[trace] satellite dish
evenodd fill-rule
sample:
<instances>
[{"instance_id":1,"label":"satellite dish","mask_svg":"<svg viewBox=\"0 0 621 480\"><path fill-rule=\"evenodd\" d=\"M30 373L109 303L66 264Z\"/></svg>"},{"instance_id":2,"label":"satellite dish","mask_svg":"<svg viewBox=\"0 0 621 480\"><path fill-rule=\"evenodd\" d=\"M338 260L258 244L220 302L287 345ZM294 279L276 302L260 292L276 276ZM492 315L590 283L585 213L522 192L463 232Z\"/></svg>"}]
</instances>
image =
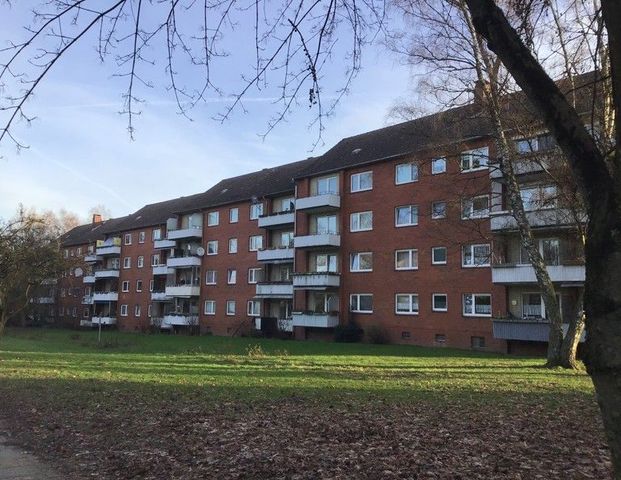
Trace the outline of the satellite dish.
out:
<instances>
[{"instance_id":1,"label":"satellite dish","mask_svg":"<svg viewBox=\"0 0 621 480\"><path fill-rule=\"evenodd\" d=\"M205 249L202 247L198 247L196 250L196 254L201 257L205 255Z\"/></svg>"},{"instance_id":2,"label":"satellite dish","mask_svg":"<svg viewBox=\"0 0 621 480\"><path fill-rule=\"evenodd\" d=\"M81 277L83 274L83 269L79 267L77 267L74 272L75 277Z\"/></svg>"}]
</instances>

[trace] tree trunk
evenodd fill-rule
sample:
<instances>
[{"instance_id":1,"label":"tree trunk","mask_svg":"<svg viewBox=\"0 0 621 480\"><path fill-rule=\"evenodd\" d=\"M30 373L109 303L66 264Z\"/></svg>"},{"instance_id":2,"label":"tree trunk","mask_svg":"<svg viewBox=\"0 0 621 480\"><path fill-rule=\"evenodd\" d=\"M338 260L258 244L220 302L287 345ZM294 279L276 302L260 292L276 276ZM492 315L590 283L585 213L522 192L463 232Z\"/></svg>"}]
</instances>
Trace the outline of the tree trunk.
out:
<instances>
[{"instance_id":1,"label":"tree trunk","mask_svg":"<svg viewBox=\"0 0 621 480\"><path fill-rule=\"evenodd\" d=\"M577 349L585 327L585 317L583 307L584 290L582 288L577 303L579 307L579 310L570 323L561 348L561 363L564 368L579 369L576 356Z\"/></svg>"}]
</instances>

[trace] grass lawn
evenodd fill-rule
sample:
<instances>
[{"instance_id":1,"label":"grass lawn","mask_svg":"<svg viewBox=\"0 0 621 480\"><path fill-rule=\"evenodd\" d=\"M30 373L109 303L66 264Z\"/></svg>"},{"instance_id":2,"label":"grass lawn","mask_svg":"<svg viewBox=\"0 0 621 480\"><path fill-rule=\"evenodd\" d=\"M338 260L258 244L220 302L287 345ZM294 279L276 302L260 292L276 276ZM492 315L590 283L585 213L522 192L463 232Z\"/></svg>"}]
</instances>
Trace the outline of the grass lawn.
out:
<instances>
[{"instance_id":1,"label":"grass lawn","mask_svg":"<svg viewBox=\"0 0 621 480\"><path fill-rule=\"evenodd\" d=\"M96 332L22 329L8 329L0 342L0 400L5 406L0 414L21 442L55 460L68 476L102 474L102 478L125 478L119 471L141 478L262 478L342 478L403 476L401 470L424 478L445 451L443 479L457 467L469 478L527 478L531 468L544 469L546 478L610 478L610 467L590 379L585 373L542 369L542 359L520 358L476 352L388 345L344 344L234 338L128 334L104 331L99 346ZM335 456L342 445L353 464L370 463L363 473ZM366 435L376 438L377 450L365 457L369 442L358 443ZM402 443L388 446L398 435L405 435ZM529 442L537 443L538 453L529 452ZM322 458L311 453L324 445ZM299 451L299 446L309 442L310 451ZM564 466L553 465L564 454ZM460 466L449 467L454 457ZM325 473L304 476L308 471ZM298 467L291 461L298 455Z\"/></svg>"}]
</instances>

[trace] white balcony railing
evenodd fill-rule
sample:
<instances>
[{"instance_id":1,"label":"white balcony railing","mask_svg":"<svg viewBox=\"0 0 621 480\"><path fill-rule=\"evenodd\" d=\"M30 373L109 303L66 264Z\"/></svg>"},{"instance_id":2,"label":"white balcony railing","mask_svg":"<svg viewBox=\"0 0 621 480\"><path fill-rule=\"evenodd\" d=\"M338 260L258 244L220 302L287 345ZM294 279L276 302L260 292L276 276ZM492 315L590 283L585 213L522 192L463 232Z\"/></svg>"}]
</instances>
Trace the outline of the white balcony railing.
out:
<instances>
[{"instance_id":1,"label":"white balcony railing","mask_svg":"<svg viewBox=\"0 0 621 480\"><path fill-rule=\"evenodd\" d=\"M96 292L92 295L93 299L93 302L97 303L98 302L114 302L118 301L118 292Z\"/></svg>"},{"instance_id":2,"label":"white balcony railing","mask_svg":"<svg viewBox=\"0 0 621 480\"><path fill-rule=\"evenodd\" d=\"M91 284L95 283L95 280L96 278L94 274L90 275L85 275L83 278L83 283L86 284Z\"/></svg>"},{"instance_id":3,"label":"white balcony railing","mask_svg":"<svg viewBox=\"0 0 621 480\"><path fill-rule=\"evenodd\" d=\"M569 210L556 208L538 210L526 212L527 219L531 227L539 227L556 226L573 224L575 221ZM490 227L492 231L507 230L517 230L517 222L511 213L507 211L494 211L490 213Z\"/></svg>"},{"instance_id":4,"label":"white balcony railing","mask_svg":"<svg viewBox=\"0 0 621 480\"><path fill-rule=\"evenodd\" d=\"M537 280L534 269L531 265L505 265L501 266L492 266L492 282L504 284L523 283L537 283ZM585 281L585 265L559 265L557 266L548 266L547 270L551 280L554 282L576 282L581 283Z\"/></svg>"},{"instance_id":5,"label":"white balcony railing","mask_svg":"<svg viewBox=\"0 0 621 480\"><path fill-rule=\"evenodd\" d=\"M86 254L84 257L84 261L88 263L94 263L98 262L102 260L102 257L97 255L93 253L89 253L91 254Z\"/></svg>"},{"instance_id":6,"label":"white balcony railing","mask_svg":"<svg viewBox=\"0 0 621 480\"><path fill-rule=\"evenodd\" d=\"M167 240L174 240L190 238L202 238L202 226L197 226L195 227L187 228L175 230L169 230L167 233Z\"/></svg>"},{"instance_id":7,"label":"white balcony railing","mask_svg":"<svg viewBox=\"0 0 621 480\"><path fill-rule=\"evenodd\" d=\"M154 301L167 301L172 300L172 297L167 295L165 291L161 291L163 292L151 292L151 300Z\"/></svg>"},{"instance_id":8,"label":"white balcony railing","mask_svg":"<svg viewBox=\"0 0 621 480\"><path fill-rule=\"evenodd\" d=\"M91 317L91 322L92 326L96 326L100 324L103 325L112 325L116 324L117 320L116 317L108 316L95 316Z\"/></svg>"},{"instance_id":9,"label":"white balcony railing","mask_svg":"<svg viewBox=\"0 0 621 480\"><path fill-rule=\"evenodd\" d=\"M165 294L170 297L185 297L200 296L200 287L197 285L174 285L172 286L166 286Z\"/></svg>"},{"instance_id":10,"label":"white balcony railing","mask_svg":"<svg viewBox=\"0 0 621 480\"><path fill-rule=\"evenodd\" d=\"M259 216L258 223L259 228L271 228L280 227L294 223L295 215L294 211L289 211L285 212L281 212L260 217Z\"/></svg>"},{"instance_id":11,"label":"white balcony railing","mask_svg":"<svg viewBox=\"0 0 621 480\"><path fill-rule=\"evenodd\" d=\"M174 269L171 268L164 264L164 265L153 266L152 269L152 274L155 275L166 275L174 273Z\"/></svg>"},{"instance_id":12,"label":"white balcony railing","mask_svg":"<svg viewBox=\"0 0 621 480\"><path fill-rule=\"evenodd\" d=\"M320 272L313 272L311 273L295 273L293 276L293 287L301 289L320 289L320 290L332 287L340 287L340 276L338 273Z\"/></svg>"},{"instance_id":13,"label":"white balcony railing","mask_svg":"<svg viewBox=\"0 0 621 480\"><path fill-rule=\"evenodd\" d=\"M193 326L198 325L198 315L176 314L169 314L163 316L161 322L161 328L169 328L173 326Z\"/></svg>"},{"instance_id":14,"label":"white balcony railing","mask_svg":"<svg viewBox=\"0 0 621 480\"><path fill-rule=\"evenodd\" d=\"M157 249L164 249L175 248L176 246L176 241L172 240L164 239L160 239L162 240L155 240L154 243L154 248Z\"/></svg>"},{"instance_id":15,"label":"white balcony railing","mask_svg":"<svg viewBox=\"0 0 621 480\"><path fill-rule=\"evenodd\" d=\"M44 296L41 297L36 297L32 299L32 303L39 304L54 304L55 302L54 298L52 297Z\"/></svg>"},{"instance_id":16,"label":"white balcony railing","mask_svg":"<svg viewBox=\"0 0 621 480\"><path fill-rule=\"evenodd\" d=\"M200 257L196 256L187 256L185 257L169 257L166 262L167 267L174 268L200 266L202 261Z\"/></svg>"},{"instance_id":17,"label":"white balcony railing","mask_svg":"<svg viewBox=\"0 0 621 480\"><path fill-rule=\"evenodd\" d=\"M257 260L261 262L269 262L273 263L292 262L294 258L294 249L291 247L285 247L281 248L277 248L265 249L257 251Z\"/></svg>"},{"instance_id":18,"label":"white balcony railing","mask_svg":"<svg viewBox=\"0 0 621 480\"><path fill-rule=\"evenodd\" d=\"M337 313L316 313L294 312L292 318L292 326L306 327L329 328L336 327L339 323L339 317Z\"/></svg>"},{"instance_id":19,"label":"white balcony railing","mask_svg":"<svg viewBox=\"0 0 621 480\"><path fill-rule=\"evenodd\" d=\"M117 268L103 268L105 269L98 270L94 272L94 275L95 279L108 278L119 278L120 274L120 270Z\"/></svg>"},{"instance_id":20,"label":"white balcony railing","mask_svg":"<svg viewBox=\"0 0 621 480\"><path fill-rule=\"evenodd\" d=\"M296 210L328 210L340 208L340 195L336 194L321 194L323 195L318 195L296 199Z\"/></svg>"},{"instance_id":21,"label":"white balcony railing","mask_svg":"<svg viewBox=\"0 0 621 480\"><path fill-rule=\"evenodd\" d=\"M339 234L311 234L313 235L298 236L294 237L294 244L295 248L303 248L326 247L340 247L341 242L341 238Z\"/></svg>"},{"instance_id":22,"label":"white balcony railing","mask_svg":"<svg viewBox=\"0 0 621 480\"><path fill-rule=\"evenodd\" d=\"M261 297L272 298L291 298L293 294L293 287L292 283L277 282L279 283L262 282L256 285L256 295Z\"/></svg>"}]
</instances>

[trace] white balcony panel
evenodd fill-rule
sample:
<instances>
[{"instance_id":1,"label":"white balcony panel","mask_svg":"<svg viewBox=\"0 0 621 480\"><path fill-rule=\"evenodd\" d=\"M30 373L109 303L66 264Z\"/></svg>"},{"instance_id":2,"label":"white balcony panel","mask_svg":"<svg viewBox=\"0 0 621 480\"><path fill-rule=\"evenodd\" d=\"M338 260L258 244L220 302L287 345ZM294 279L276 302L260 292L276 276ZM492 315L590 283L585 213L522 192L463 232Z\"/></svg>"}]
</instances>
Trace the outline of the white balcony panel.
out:
<instances>
[{"instance_id":1,"label":"white balcony panel","mask_svg":"<svg viewBox=\"0 0 621 480\"><path fill-rule=\"evenodd\" d=\"M310 210L333 209L339 209L341 201L339 194L322 194L324 195L319 195L301 198L296 199L296 210Z\"/></svg>"},{"instance_id":2,"label":"white balcony panel","mask_svg":"<svg viewBox=\"0 0 621 480\"><path fill-rule=\"evenodd\" d=\"M83 295L82 302L80 302L84 305L89 305L93 304L93 295L85 295L84 297Z\"/></svg>"},{"instance_id":3,"label":"white balcony panel","mask_svg":"<svg viewBox=\"0 0 621 480\"><path fill-rule=\"evenodd\" d=\"M89 319L82 319L80 322L80 327L92 327L93 325L91 320Z\"/></svg>"},{"instance_id":4,"label":"white balcony panel","mask_svg":"<svg viewBox=\"0 0 621 480\"><path fill-rule=\"evenodd\" d=\"M293 312L292 326L306 327L329 328L336 327L339 323L339 316L335 314L307 314Z\"/></svg>"},{"instance_id":5,"label":"white balcony panel","mask_svg":"<svg viewBox=\"0 0 621 480\"><path fill-rule=\"evenodd\" d=\"M157 249L164 249L175 248L176 246L176 241L172 240L163 239L161 240L155 240L154 243L154 248Z\"/></svg>"},{"instance_id":6,"label":"white balcony panel","mask_svg":"<svg viewBox=\"0 0 621 480\"><path fill-rule=\"evenodd\" d=\"M174 240L190 238L202 238L202 227L197 228L190 228L175 230L171 230L167 232L167 240Z\"/></svg>"},{"instance_id":7,"label":"white balcony panel","mask_svg":"<svg viewBox=\"0 0 621 480\"><path fill-rule=\"evenodd\" d=\"M165 293L167 296L174 297L183 297L200 296L200 287L191 285L183 285L181 286L166 286Z\"/></svg>"},{"instance_id":8,"label":"white balcony panel","mask_svg":"<svg viewBox=\"0 0 621 480\"><path fill-rule=\"evenodd\" d=\"M293 285L290 283L269 283L260 283L256 285L256 295L261 297L278 298L292 298L293 292Z\"/></svg>"},{"instance_id":9,"label":"white balcony panel","mask_svg":"<svg viewBox=\"0 0 621 480\"><path fill-rule=\"evenodd\" d=\"M88 263L94 263L98 262L102 260L102 257L94 254L86 254L84 257L84 261Z\"/></svg>"},{"instance_id":10,"label":"white balcony panel","mask_svg":"<svg viewBox=\"0 0 621 480\"><path fill-rule=\"evenodd\" d=\"M160 265L152 267L152 271L153 275L166 275L174 273L174 269L169 267L166 265Z\"/></svg>"},{"instance_id":11,"label":"white balcony panel","mask_svg":"<svg viewBox=\"0 0 621 480\"><path fill-rule=\"evenodd\" d=\"M282 212L284 213L273 214L258 218L258 223L259 228L273 228L293 224L295 216L294 212Z\"/></svg>"},{"instance_id":12,"label":"white balcony panel","mask_svg":"<svg viewBox=\"0 0 621 480\"><path fill-rule=\"evenodd\" d=\"M313 234L315 235L298 236L294 237L294 244L295 248L302 248L325 247L340 247L341 241L340 235L336 234Z\"/></svg>"},{"instance_id":13,"label":"white balcony panel","mask_svg":"<svg viewBox=\"0 0 621 480\"><path fill-rule=\"evenodd\" d=\"M98 292L100 293L95 292L92 297L93 297L93 302L114 302L118 301L118 292Z\"/></svg>"},{"instance_id":14,"label":"white balcony panel","mask_svg":"<svg viewBox=\"0 0 621 480\"><path fill-rule=\"evenodd\" d=\"M96 255L99 256L112 256L112 255L116 256L120 255L121 251L121 246L117 246L113 245L111 246L107 246L97 247L96 250Z\"/></svg>"},{"instance_id":15,"label":"white balcony panel","mask_svg":"<svg viewBox=\"0 0 621 480\"><path fill-rule=\"evenodd\" d=\"M164 328L168 328L172 326L187 326L198 325L198 316L194 315L166 315L162 318L161 327Z\"/></svg>"},{"instance_id":16,"label":"white balcony panel","mask_svg":"<svg viewBox=\"0 0 621 480\"><path fill-rule=\"evenodd\" d=\"M83 283L86 284L92 284L94 283L96 278L94 274L92 275L85 275L83 278Z\"/></svg>"},{"instance_id":17,"label":"white balcony panel","mask_svg":"<svg viewBox=\"0 0 621 480\"><path fill-rule=\"evenodd\" d=\"M282 319L276 319L277 326L280 331L291 332L293 331L293 322L292 318L286 318ZM254 320L255 328L257 330L262 330L262 318L257 316Z\"/></svg>"},{"instance_id":18,"label":"white balcony panel","mask_svg":"<svg viewBox=\"0 0 621 480\"><path fill-rule=\"evenodd\" d=\"M151 300L154 301L168 301L172 300L172 297L167 295L165 291L163 292L151 292Z\"/></svg>"},{"instance_id":19,"label":"white balcony panel","mask_svg":"<svg viewBox=\"0 0 621 480\"><path fill-rule=\"evenodd\" d=\"M542 227L568 225L575 223L573 218L569 210L563 209L547 209L541 210L526 212L527 219L531 227ZM517 222L513 216L507 211L500 212L491 212L490 217L490 226L492 231L507 230L517 230Z\"/></svg>"},{"instance_id":20,"label":"white balcony panel","mask_svg":"<svg viewBox=\"0 0 621 480\"><path fill-rule=\"evenodd\" d=\"M94 275L96 279L105 278L119 278L120 274L120 270L118 269L105 269L101 270L95 271L95 275Z\"/></svg>"},{"instance_id":21,"label":"white balcony panel","mask_svg":"<svg viewBox=\"0 0 621 480\"><path fill-rule=\"evenodd\" d=\"M261 262L270 262L275 263L292 262L294 258L294 249L289 247L285 248L281 248L269 249L261 250L257 251L257 260Z\"/></svg>"},{"instance_id":22,"label":"white balcony panel","mask_svg":"<svg viewBox=\"0 0 621 480\"><path fill-rule=\"evenodd\" d=\"M116 317L104 316L93 316L91 319L92 326L98 326L99 324L104 325L112 325L116 324L117 320Z\"/></svg>"},{"instance_id":23,"label":"white balcony panel","mask_svg":"<svg viewBox=\"0 0 621 480\"><path fill-rule=\"evenodd\" d=\"M166 266L172 268L184 267L201 266L201 258L193 256L189 256L185 257L172 257L167 259Z\"/></svg>"},{"instance_id":24,"label":"white balcony panel","mask_svg":"<svg viewBox=\"0 0 621 480\"><path fill-rule=\"evenodd\" d=\"M333 273L312 273L310 274L294 274L293 279L293 287L301 289L325 289L331 287L340 287L340 275Z\"/></svg>"},{"instance_id":25,"label":"white balcony panel","mask_svg":"<svg viewBox=\"0 0 621 480\"><path fill-rule=\"evenodd\" d=\"M35 297L37 298L33 298L32 303L39 304L54 304L54 302L55 302L53 297Z\"/></svg>"},{"instance_id":26,"label":"white balcony panel","mask_svg":"<svg viewBox=\"0 0 621 480\"><path fill-rule=\"evenodd\" d=\"M492 279L493 283L509 284L518 283L537 283L534 267L527 265L520 265L518 266L494 266L492 269ZM547 268L550 279L554 282L576 282L580 283L585 281L585 266L581 265L561 265L557 266L548 266Z\"/></svg>"}]
</instances>

